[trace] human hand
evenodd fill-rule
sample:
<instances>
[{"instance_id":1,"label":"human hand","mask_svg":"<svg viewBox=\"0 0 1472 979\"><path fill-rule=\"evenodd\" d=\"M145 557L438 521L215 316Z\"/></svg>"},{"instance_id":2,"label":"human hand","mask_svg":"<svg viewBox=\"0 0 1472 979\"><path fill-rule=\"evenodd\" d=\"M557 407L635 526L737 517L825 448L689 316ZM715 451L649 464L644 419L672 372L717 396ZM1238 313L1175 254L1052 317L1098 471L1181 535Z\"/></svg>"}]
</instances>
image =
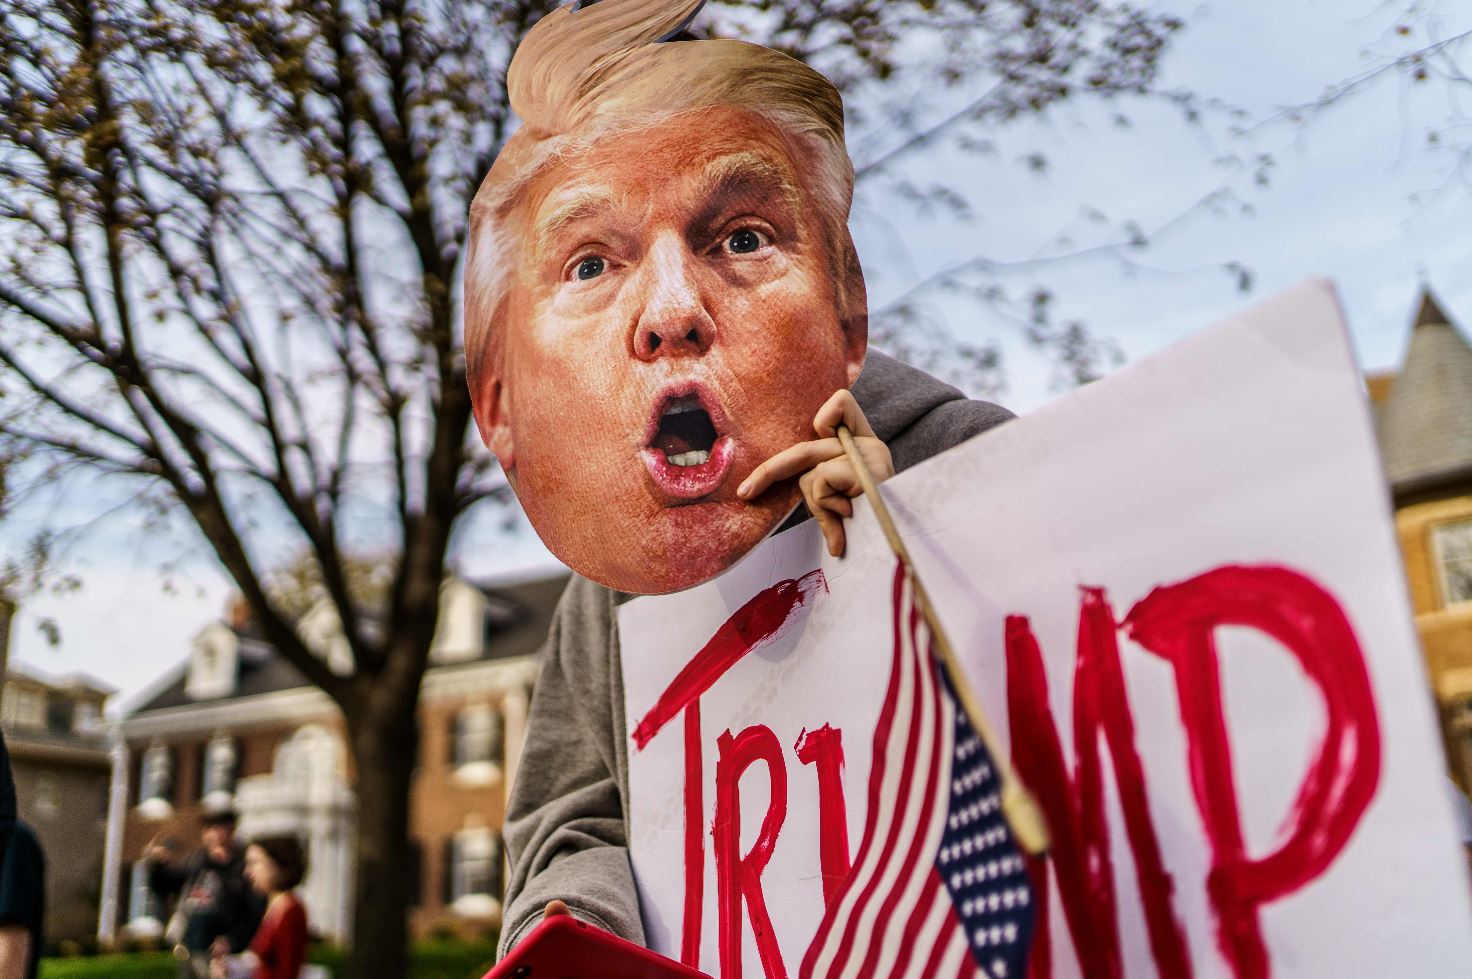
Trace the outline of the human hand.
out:
<instances>
[{"instance_id":1,"label":"human hand","mask_svg":"<svg viewBox=\"0 0 1472 979\"><path fill-rule=\"evenodd\" d=\"M161 842L161 836L156 836L147 842L143 849L142 860L151 863L167 863L173 858L172 850Z\"/></svg>"},{"instance_id":2,"label":"human hand","mask_svg":"<svg viewBox=\"0 0 1472 979\"><path fill-rule=\"evenodd\" d=\"M571 914L569 907L562 900L553 900L548 903L544 910L544 918Z\"/></svg>"},{"instance_id":3,"label":"human hand","mask_svg":"<svg viewBox=\"0 0 1472 979\"><path fill-rule=\"evenodd\" d=\"M815 440L799 443L775 455L758 466L736 491L742 500L752 500L776 483L796 476L807 508L818 523L831 555L842 556L846 542L843 520L853 514L852 499L862 493L862 485L836 434L838 425L844 424L853 435L860 454L876 484L895 474L888 447L876 436L850 391L844 389L836 392L820 409L814 420Z\"/></svg>"}]
</instances>

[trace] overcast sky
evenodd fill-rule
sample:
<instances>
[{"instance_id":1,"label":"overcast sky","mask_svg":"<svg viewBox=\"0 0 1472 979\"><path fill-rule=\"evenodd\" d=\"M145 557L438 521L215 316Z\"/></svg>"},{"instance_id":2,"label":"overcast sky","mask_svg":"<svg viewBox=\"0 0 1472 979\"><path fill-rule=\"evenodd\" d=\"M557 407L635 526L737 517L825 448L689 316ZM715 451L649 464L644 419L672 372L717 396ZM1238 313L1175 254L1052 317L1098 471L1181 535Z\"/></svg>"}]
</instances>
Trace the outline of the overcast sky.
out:
<instances>
[{"instance_id":1,"label":"overcast sky","mask_svg":"<svg viewBox=\"0 0 1472 979\"><path fill-rule=\"evenodd\" d=\"M1434 91L1390 77L1303 126L1268 125L1243 138L1229 136L1223 119L1194 130L1162 106L1133 107L1131 129L1110 125L1115 106L1083 105L999 133L993 161L942 152L911 162L918 175L969 187L975 222L925 220L869 200L856 209L853 224L876 308L932 271L978 254L1009 263L1073 251L1101 232L1079 217L1087 206L1162 232L1136 260L1143 268L1128 277L1109 256L1030 265L1004 280L1013 289L1044 283L1058 295L1061 316L1081 318L1133 361L1309 275L1330 276L1339 287L1356 349L1366 370L1393 368L1402 355L1418 284L1424 277L1463 326L1472 322L1472 193L1465 183L1448 186L1447 162L1424 150L1425 126L1445 114ZM187 655L189 638L223 610L230 590L220 570L205 558L182 553L172 592L161 587L155 542L117 519L74 557L84 587L72 595L36 597L16 623L15 660L48 673L82 670L135 697ZM1366 66L1366 49L1395 50L1393 10L1376 0L1218 0L1157 4L1189 22L1166 60L1166 81L1270 117L1276 107L1307 101ZM998 399L1022 413L1060 394L1048 367L996 318L956 300L937 301L931 312L968 339L997 339L1007 353L1008 386ZM488 530L470 535L477 547L456 559L472 575L523 574L550 561L532 534L499 535ZM1277 160L1269 187L1255 187L1249 171L1215 162L1230 154L1248 158L1263 151ZM1215 215L1193 203L1225 186L1251 206L1252 214ZM1472 29L1472 3L1441 3L1443 36ZM1243 296L1222 268L1235 261L1253 270L1254 290ZM1017 160L1032 149L1044 150L1051 162L1045 176L1031 176ZM57 619L63 633L59 649L48 646L35 626L43 615ZM1055 244L1060 232L1074 239L1070 247Z\"/></svg>"}]
</instances>

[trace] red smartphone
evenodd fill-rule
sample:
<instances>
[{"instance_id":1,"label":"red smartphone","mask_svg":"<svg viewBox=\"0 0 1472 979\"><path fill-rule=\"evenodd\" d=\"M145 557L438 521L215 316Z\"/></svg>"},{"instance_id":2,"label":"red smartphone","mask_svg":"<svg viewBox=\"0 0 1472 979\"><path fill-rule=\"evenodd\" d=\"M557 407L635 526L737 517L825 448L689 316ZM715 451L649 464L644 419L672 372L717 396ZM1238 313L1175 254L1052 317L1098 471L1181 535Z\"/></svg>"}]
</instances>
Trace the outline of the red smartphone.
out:
<instances>
[{"instance_id":1,"label":"red smartphone","mask_svg":"<svg viewBox=\"0 0 1472 979\"><path fill-rule=\"evenodd\" d=\"M544 920L486 975L483 979L711 979L707 975L568 915L556 915Z\"/></svg>"}]
</instances>

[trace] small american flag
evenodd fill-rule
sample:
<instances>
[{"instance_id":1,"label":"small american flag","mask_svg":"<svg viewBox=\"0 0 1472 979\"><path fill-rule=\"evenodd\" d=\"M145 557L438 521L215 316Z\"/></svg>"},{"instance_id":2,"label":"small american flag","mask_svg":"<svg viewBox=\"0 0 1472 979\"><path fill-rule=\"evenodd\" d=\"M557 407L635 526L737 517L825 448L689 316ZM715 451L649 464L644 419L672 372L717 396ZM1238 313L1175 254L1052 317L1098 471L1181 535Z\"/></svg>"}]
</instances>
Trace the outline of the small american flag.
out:
<instances>
[{"instance_id":1,"label":"small american flag","mask_svg":"<svg viewBox=\"0 0 1472 979\"><path fill-rule=\"evenodd\" d=\"M828 911L801 965L802 979L839 979L843 977L987 977L991 979L1024 979L1036 918L1036 898L1024 857L1001 811L999 777L990 754L973 729L931 647L930 636L915 601L910 578L901 562L894 576L894 657L889 685L874 736L866 828L850 874Z\"/></svg>"}]
</instances>

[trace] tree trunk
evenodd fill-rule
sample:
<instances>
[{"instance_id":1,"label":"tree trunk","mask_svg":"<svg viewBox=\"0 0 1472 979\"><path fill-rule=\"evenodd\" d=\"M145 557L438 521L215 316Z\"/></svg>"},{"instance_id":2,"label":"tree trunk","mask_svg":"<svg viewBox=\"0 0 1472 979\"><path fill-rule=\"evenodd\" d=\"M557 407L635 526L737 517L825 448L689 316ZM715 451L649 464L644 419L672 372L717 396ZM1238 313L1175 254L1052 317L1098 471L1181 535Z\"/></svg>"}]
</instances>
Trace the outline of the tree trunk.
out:
<instances>
[{"instance_id":1,"label":"tree trunk","mask_svg":"<svg viewBox=\"0 0 1472 979\"><path fill-rule=\"evenodd\" d=\"M408 847L410 787L417 754L417 690L388 693L380 683L377 690L369 689L347 719L356 769L357 812L356 817L353 940L347 979L404 979L409 975L407 915L413 885Z\"/></svg>"}]
</instances>

